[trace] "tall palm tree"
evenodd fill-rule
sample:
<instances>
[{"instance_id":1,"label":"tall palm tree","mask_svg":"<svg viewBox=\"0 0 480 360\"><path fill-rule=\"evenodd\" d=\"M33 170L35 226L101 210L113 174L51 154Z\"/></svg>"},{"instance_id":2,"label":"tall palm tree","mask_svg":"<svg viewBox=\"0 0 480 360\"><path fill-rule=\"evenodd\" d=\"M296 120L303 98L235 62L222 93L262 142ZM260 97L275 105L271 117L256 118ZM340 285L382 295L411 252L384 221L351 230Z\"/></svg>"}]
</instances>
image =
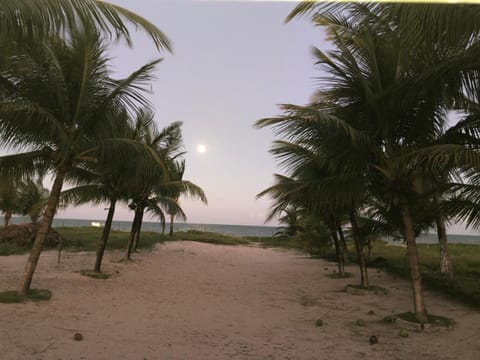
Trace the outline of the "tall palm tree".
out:
<instances>
[{"instance_id":1,"label":"tall palm tree","mask_svg":"<svg viewBox=\"0 0 480 360\"><path fill-rule=\"evenodd\" d=\"M183 160L181 161L174 161L172 169L170 171L170 176L171 180L176 181L182 181L185 170L185 161ZM173 236L174 228L174 223L175 217L177 213L176 209L173 207L167 209L167 212L170 217L170 221L169 236ZM179 198L181 194L181 189L172 188L169 195L171 198L176 200L177 204L179 203Z\"/></svg>"},{"instance_id":2,"label":"tall palm tree","mask_svg":"<svg viewBox=\"0 0 480 360\"><path fill-rule=\"evenodd\" d=\"M106 248L113 221L116 206L119 201L127 202L129 188L135 179L131 177L131 169L134 168L136 163L141 162L147 167L153 165L149 158L145 159L145 154L130 146L131 141L128 137L131 132L131 125L125 111L120 111L118 115L118 122L112 130L111 138L115 138L120 142L118 146L126 145L125 151L130 151L129 155L121 158L117 157L112 157L110 153L99 154L95 162L90 164L86 167L79 169L71 173L69 179L76 186L62 192L62 198L65 203L77 205L88 203L100 204L105 202L109 204L104 227L101 236L98 241L95 262L93 271L100 274L104 252ZM120 140L125 139L125 144Z\"/></svg>"},{"instance_id":3,"label":"tall palm tree","mask_svg":"<svg viewBox=\"0 0 480 360\"><path fill-rule=\"evenodd\" d=\"M158 131L154 119L154 112L144 111L139 114L131 138L140 141L162 160L154 167L145 168L140 162L132 170L137 180L132 185L130 195L130 207L135 213L126 250L126 258L130 259L131 253L138 245L144 212L147 211L160 218L163 224L165 221L165 211L173 211L182 218L187 218L178 203L178 194L195 197L206 203L206 197L202 189L190 181L178 179L178 166L175 161L183 154L182 149L181 122L175 122Z\"/></svg>"},{"instance_id":4,"label":"tall palm tree","mask_svg":"<svg viewBox=\"0 0 480 360\"><path fill-rule=\"evenodd\" d=\"M96 33L79 31L72 34L69 39L52 39L27 48L17 44L7 66L1 69L1 76L14 85L8 97L3 98L0 104L0 131L2 144L26 150L28 152L0 157L0 172L10 175L24 175L40 168L50 170L54 177L53 183L41 226L37 234L18 289L19 293L23 295L28 292L44 241L52 222L65 178L75 167L81 167L83 163L95 161L96 155L114 151L116 156L122 156L122 150L115 139L107 139L117 118L117 110L120 106L134 113L139 105L144 105L145 101L141 93L145 84L152 79L151 72L160 60L155 60L145 65L124 79L116 80L110 77L105 49Z\"/></svg>"},{"instance_id":5,"label":"tall palm tree","mask_svg":"<svg viewBox=\"0 0 480 360\"><path fill-rule=\"evenodd\" d=\"M136 180L131 183L129 197L130 199L129 206L134 212L131 230L126 249L126 258L130 259L131 253L138 244L144 213L147 208L155 213L160 219L163 224L166 220L162 210L152 199L155 197L154 192L154 188L158 186L167 175L167 163L169 160L164 150L170 145L172 151L177 151L180 146L181 133L180 130L181 122L174 123L167 127L162 132L158 131L157 127L154 121L154 114L152 110L143 109L137 116L133 127L129 137L134 140L143 143L153 153L158 157L159 161L154 167L146 167L140 163L136 163L131 170ZM163 199L167 201L172 199ZM175 206L172 200L172 206Z\"/></svg>"},{"instance_id":6,"label":"tall palm tree","mask_svg":"<svg viewBox=\"0 0 480 360\"><path fill-rule=\"evenodd\" d=\"M276 141L271 151L291 173L292 177L301 182L309 194L306 204L307 209L313 209L320 206L323 210L319 213L325 213L325 209L339 217L346 216L350 220L355 247L360 266L361 286L368 287L368 276L363 251L362 241L358 230L357 219L357 209L363 201L366 187L363 174L363 166L359 167L358 159L344 158L337 163L338 153L330 153L331 149L327 146L331 139L331 126L322 126L322 123L311 118L302 118L301 111L294 115L290 114L286 117L264 119L257 122L257 126L278 125L281 129L281 135L286 138L294 139L294 142ZM331 226L332 237L337 247L337 251L341 251L339 258L341 260L346 247L343 240L337 244L338 240L336 234L339 229L340 240L342 239L341 220L332 221L333 216L328 216L324 221ZM334 139L340 141L339 136ZM315 209L313 213L320 212Z\"/></svg>"}]
</instances>

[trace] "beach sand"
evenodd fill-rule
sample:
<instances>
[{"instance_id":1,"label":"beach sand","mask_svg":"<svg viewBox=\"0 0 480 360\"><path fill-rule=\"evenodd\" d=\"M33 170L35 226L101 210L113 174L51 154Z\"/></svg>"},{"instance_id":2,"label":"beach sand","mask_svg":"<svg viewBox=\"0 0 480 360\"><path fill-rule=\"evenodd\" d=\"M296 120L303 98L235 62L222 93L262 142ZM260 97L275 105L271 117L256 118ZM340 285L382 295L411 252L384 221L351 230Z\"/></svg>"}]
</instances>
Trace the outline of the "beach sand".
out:
<instances>
[{"instance_id":1,"label":"beach sand","mask_svg":"<svg viewBox=\"0 0 480 360\"><path fill-rule=\"evenodd\" d=\"M382 318L390 314L411 310L411 292L408 282L370 268L371 283L390 289L390 295L354 295L342 291L348 283L358 284L358 276L346 279L332 279L326 276L336 269L335 264L322 260L308 258L298 252L243 246L223 246L190 242L171 242L157 246L154 251L135 254L132 263L117 262L123 254L116 252L106 253L104 270L115 275L107 280L92 279L81 275L76 271L93 267L94 253L65 253L61 265L56 265L56 252L48 251L42 254L32 287L52 290L52 299L46 302L19 304L0 304L0 360L112 359L146 360L207 359L416 359L429 360L449 359L480 360L480 313L432 292L425 293L430 313L451 317L458 323L453 329L435 328L420 332L410 332L408 339L400 337L398 325L381 323ZM26 260L26 255L0 257L0 290L15 289ZM376 345L368 344L371 334L379 337ZM77 331L83 335L83 341L76 341L72 338ZM358 319L365 320L365 327L355 325ZM323 326L316 327L316 319L323 319ZM357 275L357 267L351 267L347 270ZM367 315L371 309L375 315Z\"/></svg>"}]
</instances>

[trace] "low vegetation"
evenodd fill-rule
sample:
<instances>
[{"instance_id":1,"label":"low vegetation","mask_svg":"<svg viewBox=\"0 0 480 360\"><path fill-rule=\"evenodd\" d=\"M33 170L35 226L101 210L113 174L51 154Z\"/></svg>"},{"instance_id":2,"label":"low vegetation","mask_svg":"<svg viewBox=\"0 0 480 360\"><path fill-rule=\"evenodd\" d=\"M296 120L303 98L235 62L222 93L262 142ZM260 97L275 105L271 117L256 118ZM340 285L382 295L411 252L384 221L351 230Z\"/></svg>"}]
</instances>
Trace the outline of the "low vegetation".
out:
<instances>
[{"instance_id":1,"label":"low vegetation","mask_svg":"<svg viewBox=\"0 0 480 360\"><path fill-rule=\"evenodd\" d=\"M276 236L272 237L248 237L244 238L253 242L258 243L262 246L267 247L272 247L290 249L295 249L302 250L304 249L304 245L296 239L291 237L279 237Z\"/></svg>"},{"instance_id":2,"label":"low vegetation","mask_svg":"<svg viewBox=\"0 0 480 360\"><path fill-rule=\"evenodd\" d=\"M0 303L18 303L28 301L45 301L50 300L52 295L50 291L46 289L31 289L26 295L22 296L16 291L8 291L0 292Z\"/></svg>"},{"instance_id":3,"label":"low vegetation","mask_svg":"<svg viewBox=\"0 0 480 360\"><path fill-rule=\"evenodd\" d=\"M457 244L450 246L450 254L454 268L454 278L452 281L440 273L439 264L439 250L437 245L418 244L421 271L424 284L431 289L435 289L467 304L480 308L480 283L478 280L480 277L480 246L476 245L461 244ZM409 273L406 255L406 248L399 246L393 246L381 241L377 241L374 246L373 254L366 262L371 266L383 268L389 272L404 278L409 278ZM352 255L351 260L356 261Z\"/></svg>"},{"instance_id":4,"label":"low vegetation","mask_svg":"<svg viewBox=\"0 0 480 360\"><path fill-rule=\"evenodd\" d=\"M110 278L111 276L110 274L102 272L97 272L90 270L81 270L79 273L84 276L86 276L95 279L102 279L102 280Z\"/></svg>"},{"instance_id":5,"label":"low vegetation","mask_svg":"<svg viewBox=\"0 0 480 360\"><path fill-rule=\"evenodd\" d=\"M195 241L199 242L216 244L227 245L243 245L250 244L249 240L245 238L222 234L211 232L195 230L189 230L187 231L183 231L175 232L172 237L167 236L162 239L167 240L182 240Z\"/></svg>"},{"instance_id":6,"label":"low vegetation","mask_svg":"<svg viewBox=\"0 0 480 360\"><path fill-rule=\"evenodd\" d=\"M225 245L243 245L250 244L251 240L247 238L239 237L211 232L192 230L175 232L172 236L162 235L157 232L150 232L142 231L141 237L138 244L138 249L149 251L158 243L162 243L166 241L172 241L183 240ZM55 229L60 234L63 239L63 250L72 252L85 251L96 251L98 240L100 239L103 229L95 227L60 227ZM111 250L124 250L128 242L129 232L124 231L112 230L110 234L109 241L107 248ZM20 254L26 253L30 250L30 246L24 247L14 244L0 243L0 256ZM55 249L55 247L47 247L47 249Z\"/></svg>"},{"instance_id":7,"label":"low vegetation","mask_svg":"<svg viewBox=\"0 0 480 360\"><path fill-rule=\"evenodd\" d=\"M103 229L101 228L89 227L61 227L56 229L65 240L64 249L68 251L96 251L97 247L97 243L101 236ZM129 232L112 230L109 237L107 248L114 250L120 249L121 250L125 249L128 240ZM143 231L137 249L150 250L155 246L155 244L163 242L163 238L157 233Z\"/></svg>"},{"instance_id":8,"label":"low vegetation","mask_svg":"<svg viewBox=\"0 0 480 360\"><path fill-rule=\"evenodd\" d=\"M454 279L451 280L440 272L439 263L439 251L438 244L418 244L418 249L423 282L429 289L436 290L468 305L480 308L480 264L480 246L468 244L452 244L449 249L451 258L454 265ZM409 270L405 247L385 242L377 239L373 244L372 254L366 260L369 267L379 268L405 279L409 279ZM302 242L294 238L262 238L260 243L265 246L299 250L303 249L310 253L312 258L322 258L336 262L336 254L333 248L317 247L308 250ZM352 244L348 243L347 260L355 264L357 260ZM339 277L339 274L330 274L331 277Z\"/></svg>"}]
</instances>

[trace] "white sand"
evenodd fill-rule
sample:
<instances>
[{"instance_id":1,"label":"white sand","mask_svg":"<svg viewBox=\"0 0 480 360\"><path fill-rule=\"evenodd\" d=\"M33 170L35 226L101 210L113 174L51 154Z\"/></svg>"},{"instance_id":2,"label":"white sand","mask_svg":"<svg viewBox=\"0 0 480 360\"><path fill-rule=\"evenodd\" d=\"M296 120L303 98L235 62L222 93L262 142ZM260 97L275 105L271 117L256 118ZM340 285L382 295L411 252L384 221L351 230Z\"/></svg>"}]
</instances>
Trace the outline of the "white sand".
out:
<instances>
[{"instance_id":1,"label":"white sand","mask_svg":"<svg viewBox=\"0 0 480 360\"><path fill-rule=\"evenodd\" d=\"M357 283L359 278L331 279L324 276L335 269L335 265L322 260L309 259L298 253L244 246L220 246L188 242L174 242L159 246L151 253L134 254L135 261L131 263L113 262L121 257L121 253L107 253L103 269L116 275L109 280L97 280L79 275L75 271L93 267L94 253L66 253L60 266L56 266L56 252L43 252L32 287L50 289L54 295L49 302L18 304L0 304L0 360L126 359L131 360L220 359L445 359L480 360L480 313L430 292L426 293L428 309L433 313L453 318L458 322L454 329L439 329L411 333L407 339L398 336L398 327L379 322L384 316L410 310L412 306L409 283L370 269L371 283L390 289L391 295L354 295L340 291L349 283ZM0 257L0 290L15 289L27 256ZM369 345L369 336L378 335L379 344ZM75 332L83 333L83 341L72 340ZM354 323L358 319L365 319L366 327L360 327ZM324 327L316 327L314 321L319 318L324 320ZM369 310L374 310L375 315L367 315ZM349 271L358 273L353 266Z\"/></svg>"}]
</instances>

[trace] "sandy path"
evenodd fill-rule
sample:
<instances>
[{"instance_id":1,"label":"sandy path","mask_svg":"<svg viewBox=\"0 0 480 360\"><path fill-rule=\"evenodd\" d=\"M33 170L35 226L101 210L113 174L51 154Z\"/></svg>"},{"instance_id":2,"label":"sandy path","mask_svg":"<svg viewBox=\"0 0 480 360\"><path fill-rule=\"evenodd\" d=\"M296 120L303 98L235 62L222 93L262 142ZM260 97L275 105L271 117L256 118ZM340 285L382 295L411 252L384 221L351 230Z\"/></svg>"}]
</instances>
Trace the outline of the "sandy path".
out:
<instances>
[{"instance_id":1,"label":"sandy path","mask_svg":"<svg viewBox=\"0 0 480 360\"><path fill-rule=\"evenodd\" d=\"M452 330L443 329L421 333L411 333L408 339L399 337L397 327L379 322L383 316L411 309L409 284L371 269L372 283L391 289L391 295L353 295L340 291L347 283L356 283L356 279L335 280L324 276L335 268L333 264L320 260L308 259L298 253L251 247L234 247L185 242L161 244L151 253L135 254L136 261L128 264L115 262L122 254L109 252L105 261L105 270L116 274L109 280L93 280L72 271L92 267L94 255L90 253L67 253L60 268L56 266L55 252L47 252L42 255L33 287L50 289L54 294L50 302L0 305L0 360L126 359L130 360L223 359L451 359L480 360L480 313L430 293L426 294L430 312L455 318L459 324ZM27 256L0 257L0 281L2 289L14 289ZM368 340L373 333L379 337L379 344L371 346ZM76 330L84 335L84 341L73 341L73 334ZM315 327L315 321L318 317L324 320L324 327ZM359 318L366 320L365 328L354 324ZM367 315L369 310L374 310L376 315Z\"/></svg>"}]
</instances>

